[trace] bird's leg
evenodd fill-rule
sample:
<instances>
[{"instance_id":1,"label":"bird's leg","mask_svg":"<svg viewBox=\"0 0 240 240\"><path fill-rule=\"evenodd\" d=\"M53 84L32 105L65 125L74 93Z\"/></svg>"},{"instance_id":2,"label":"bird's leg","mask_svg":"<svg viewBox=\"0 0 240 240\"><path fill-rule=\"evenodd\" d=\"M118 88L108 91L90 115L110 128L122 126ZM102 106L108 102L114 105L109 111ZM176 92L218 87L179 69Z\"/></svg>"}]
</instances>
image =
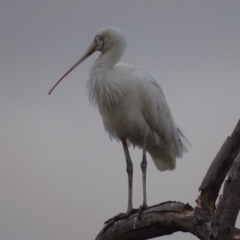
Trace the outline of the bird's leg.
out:
<instances>
[{"instance_id":1,"label":"bird's leg","mask_svg":"<svg viewBox=\"0 0 240 240\"><path fill-rule=\"evenodd\" d=\"M106 229L111 226L113 226L114 223L121 220L129 218L129 216L133 214L138 212L138 210L137 209L133 209L132 202L132 191L133 173L133 166L129 152L127 144L126 139L123 139L122 142L123 147L125 155L126 160L127 168L126 168L128 176L128 203L127 212L125 213L121 213L112 218L111 218L104 223L106 224L105 229Z\"/></svg>"},{"instance_id":2,"label":"bird's leg","mask_svg":"<svg viewBox=\"0 0 240 240\"><path fill-rule=\"evenodd\" d=\"M143 156L142 161L140 166L141 166L142 173L143 189L143 202L142 206L140 206L138 217L139 219L141 218L141 214L143 210L147 208L147 204L146 191L146 173L147 167L146 150L146 137L144 137L143 140Z\"/></svg>"},{"instance_id":3,"label":"bird's leg","mask_svg":"<svg viewBox=\"0 0 240 240\"><path fill-rule=\"evenodd\" d=\"M126 160L127 168L126 168L128 176L128 205L127 212L130 213L131 213L133 209L132 202L132 190L133 174L133 166L129 152L127 144L126 139L123 139L122 142L123 147L125 155Z\"/></svg>"},{"instance_id":4,"label":"bird's leg","mask_svg":"<svg viewBox=\"0 0 240 240\"><path fill-rule=\"evenodd\" d=\"M146 139L144 136L143 141L143 158L140 166L141 166L142 173L143 187L143 202L142 206L145 207L147 207L146 189L146 175L147 167L146 150Z\"/></svg>"}]
</instances>

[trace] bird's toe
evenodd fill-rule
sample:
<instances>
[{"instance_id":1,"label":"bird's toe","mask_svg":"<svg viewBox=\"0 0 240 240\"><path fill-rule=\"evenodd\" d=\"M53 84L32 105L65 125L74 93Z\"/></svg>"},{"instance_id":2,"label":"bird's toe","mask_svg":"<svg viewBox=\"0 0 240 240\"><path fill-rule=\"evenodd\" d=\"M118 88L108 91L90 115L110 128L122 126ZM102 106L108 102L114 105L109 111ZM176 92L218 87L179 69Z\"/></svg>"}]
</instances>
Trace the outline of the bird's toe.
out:
<instances>
[{"instance_id":1,"label":"bird's toe","mask_svg":"<svg viewBox=\"0 0 240 240\"><path fill-rule=\"evenodd\" d=\"M113 217L107 220L104 224L105 224L105 228L112 227L114 224L115 223L121 220L128 219L131 215L136 213L139 212L139 209L132 209L131 211L124 213L120 213Z\"/></svg>"},{"instance_id":2,"label":"bird's toe","mask_svg":"<svg viewBox=\"0 0 240 240\"><path fill-rule=\"evenodd\" d=\"M141 220L141 216L143 212L144 211L148 208L147 205L142 205L139 207L138 214L138 219Z\"/></svg>"}]
</instances>

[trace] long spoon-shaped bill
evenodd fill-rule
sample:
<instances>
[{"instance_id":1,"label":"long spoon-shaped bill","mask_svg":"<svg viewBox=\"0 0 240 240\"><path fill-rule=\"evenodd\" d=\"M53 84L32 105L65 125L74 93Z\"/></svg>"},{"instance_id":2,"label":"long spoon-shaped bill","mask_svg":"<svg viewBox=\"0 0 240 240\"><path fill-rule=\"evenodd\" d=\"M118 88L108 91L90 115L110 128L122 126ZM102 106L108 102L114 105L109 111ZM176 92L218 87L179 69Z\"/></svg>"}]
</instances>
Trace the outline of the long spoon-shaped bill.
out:
<instances>
[{"instance_id":1,"label":"long spoon-shaped bill","mask_svg":"<svg viewBox=\"0 0 240 240\"><path fill-rule=\"evenodd\" d=\"M91 55L96 51L97 51L96 48L96 44L97 43L93 42L92 43L88 48L85 54L67 71L56 83L51 89L48 94L50 95L55 88L69 73L73 70L81 63L87 58Z\"/></svg>"}]
</instances>

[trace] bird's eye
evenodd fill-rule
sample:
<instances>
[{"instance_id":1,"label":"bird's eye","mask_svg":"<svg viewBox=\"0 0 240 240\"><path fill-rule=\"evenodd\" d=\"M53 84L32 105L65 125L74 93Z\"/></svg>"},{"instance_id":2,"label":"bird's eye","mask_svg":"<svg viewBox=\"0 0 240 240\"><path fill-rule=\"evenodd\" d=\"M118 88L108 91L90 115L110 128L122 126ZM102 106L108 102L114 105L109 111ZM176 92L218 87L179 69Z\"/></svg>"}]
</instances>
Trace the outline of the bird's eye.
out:
<instances>
[{"instance_id":1,"label":"bird's eye","mask_svg":"<svg viewBox=\"0 0 240 240\"><path fill-rule=\"evenodd\" d=\"M101 36L98 35L94 37L96 38L94 40L97 46L97 50L99 50L103 49L104 45L104 37L100 35Z\"/></svg>"},{"instance_id":2,"label":"bird's eye","mask_svg":"<svg viewBox=\"0 0 240 240\"><path fill-rule=\"evenodd\" d=\"M98 36L98 39L101 41L103 41L104 37L103 39L103 36Z\"/></svg>"}]
</instances>

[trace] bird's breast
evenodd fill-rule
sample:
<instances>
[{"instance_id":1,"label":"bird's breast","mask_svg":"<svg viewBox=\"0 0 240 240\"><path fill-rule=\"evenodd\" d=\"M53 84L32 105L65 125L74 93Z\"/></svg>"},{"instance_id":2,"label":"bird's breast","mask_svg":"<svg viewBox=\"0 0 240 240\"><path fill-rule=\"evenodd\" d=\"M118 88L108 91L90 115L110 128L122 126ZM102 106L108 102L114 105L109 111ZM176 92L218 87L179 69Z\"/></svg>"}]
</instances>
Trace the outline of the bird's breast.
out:
<instances>
[{"instance_id":1,"label":"bird's breast","mask_svg":"<svg viewBox=\"0 0 240 240\"><path fill-rule=\"evenodd\" d=\"M149 132L149 127L144 118L142 111L141 93L145 85L135 77L134 74L137 70L129 65L120 64L111 70L104 69L101 67L94 67L91 71L89 80L87 84L89 100L92 104L97 106L102 117L105 129L111 137L118 139L127 138L132 140L135 138L140 139Z\"/></svg>"},{"instance_id":2,"label":"bird's breast","mask_svg":"<svg viewBox=\"0 0 240 240\"><path fill-rule=\"evenodd\" d=\"M110 137L117 139L127 138L133 140L130 142L135 142L140 140L145 135L146 135L149 130L149 128L145 121L143 116L141 113L141 103L138 98L138 96L130 95L126 95L119 106L113 109L109 109L99 105L99 111L102 117L105 130L109 133Z\"/></svg>"},{"instance_id":3,"label":"bird's breast","mask_svg":"<svg viewBox=\"0 0 240 240\"><path fill-rule=\"evenodd\" d=\"M111 71L107 71L106 69L100 68L96 68L90 72L90 77L87 83L87 87L89 99L91 104L96 105L100 108L111 110L116 108L120 106L122 101L123 101L125 93L121 81L113 76L112 77Z\"/></svg>"}]
</instances>

